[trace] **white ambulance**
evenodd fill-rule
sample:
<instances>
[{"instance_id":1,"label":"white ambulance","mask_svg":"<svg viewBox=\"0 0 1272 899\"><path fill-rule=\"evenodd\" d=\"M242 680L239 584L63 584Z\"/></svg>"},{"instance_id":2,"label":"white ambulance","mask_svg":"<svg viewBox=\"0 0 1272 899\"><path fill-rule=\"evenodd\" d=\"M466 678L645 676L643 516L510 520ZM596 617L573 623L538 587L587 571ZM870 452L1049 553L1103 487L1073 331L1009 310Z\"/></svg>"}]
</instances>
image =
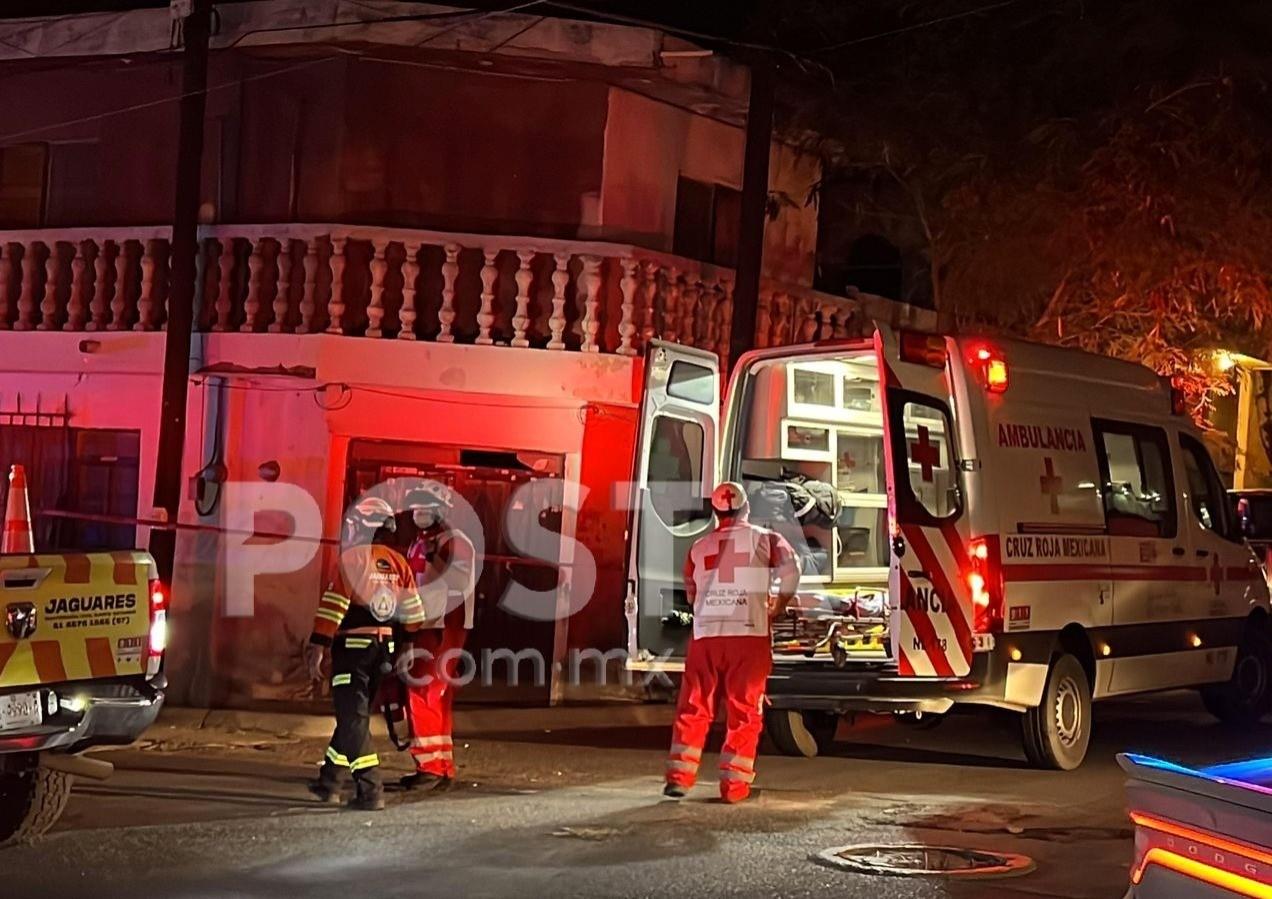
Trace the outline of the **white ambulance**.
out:
<instances>
[{"instance_id":1,"label":"white ambulance","mask_svg":"<svg viewBox=\"0 0 1272 899\"><path fill-rule=\"evenodd\" d=\"M1258 560L1244 542L1220 476L1171 387L1146 367L1080 352L1009 339L896 332L880 326L871 339L759 350L742 356L732 374L722 425L716 355L660 342L649 350L631 532L628 615L630 668L678 669L691 623L680 573L688 547L713 525L702 499L720 479L743 482L752 498L753 518L787 535L803 559L800 595L789 615L775 623L768 733L784 752L813 755L831 740L840 714L889 711L913 718L945 713L960 702L1021 712L1024 753L1035 766L1069 770L1081 764L1090 741L1093 699L1198 686L1208 709L1223 720L1244 725L1272 710L1272 642L1268 588ZM789 508L774 511L757 499L791 497Z\"/></svg>"}]
</instances>

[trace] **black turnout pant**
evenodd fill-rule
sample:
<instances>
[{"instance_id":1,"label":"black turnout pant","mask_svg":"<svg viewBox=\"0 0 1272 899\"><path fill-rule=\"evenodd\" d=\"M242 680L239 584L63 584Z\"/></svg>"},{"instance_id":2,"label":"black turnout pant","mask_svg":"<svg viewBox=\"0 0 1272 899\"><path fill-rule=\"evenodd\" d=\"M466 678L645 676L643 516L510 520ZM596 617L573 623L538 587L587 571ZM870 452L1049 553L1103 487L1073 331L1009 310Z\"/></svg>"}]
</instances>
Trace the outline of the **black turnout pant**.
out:
<instances>
[{"instance_id":1,"label":"black turnout pant","mask_svg":"<svg viewBox=\"0 0 1272 899\"><path fill-rule=\"evenodd\" d=\"M370 712L384 668L391 659L392 645L389 640L372 636L338 635L333 644L331 653L332 675L332 694L336 724L320 773L320 780L333 786L338 784L344 769L350 769L359 794L380 788L379 759L371 747L370 730Z\"/></svg>"}]
</instances>

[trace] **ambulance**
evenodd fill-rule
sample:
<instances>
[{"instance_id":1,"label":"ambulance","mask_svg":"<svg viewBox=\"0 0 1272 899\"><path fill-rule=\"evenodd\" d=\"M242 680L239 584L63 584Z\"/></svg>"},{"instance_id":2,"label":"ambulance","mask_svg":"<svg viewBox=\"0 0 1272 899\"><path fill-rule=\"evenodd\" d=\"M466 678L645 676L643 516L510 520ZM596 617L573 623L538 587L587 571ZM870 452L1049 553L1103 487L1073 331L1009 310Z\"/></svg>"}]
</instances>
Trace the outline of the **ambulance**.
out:
<instances>
[{"instance_id":1,"label":"ambulance","mask_svg":"<svg viewBox=\"0 0 1272 899\"><path fill-rule=\"evenodd\" d=\"M1272 646L1268 586L1258 560L1244 541L1224 484L1172 386L1143 366L1068 349L997 337L932 335L877 326L872 338L752 351L737 361L721 416L719 364L714 353L657 341L648 352L629 541L628 664L633 669L679 670L692 626L681 571L688 547L714 525L705 498L720 479L741 482L752 499L752 518L791 539L802 561L800 593L787 616L774 623L774 669L768 688L768 733L781 751L811 756L826 748L842 715L860 712L893 713L912 721L941 715L962 703L1019 712L1024 754L1037 767L1067 770L1081 765L1091 737L1093 701L1154 691L1196 687L1209 711L1230 724L1250 725L1272 709Z\"/></svg>"}]
</instances>

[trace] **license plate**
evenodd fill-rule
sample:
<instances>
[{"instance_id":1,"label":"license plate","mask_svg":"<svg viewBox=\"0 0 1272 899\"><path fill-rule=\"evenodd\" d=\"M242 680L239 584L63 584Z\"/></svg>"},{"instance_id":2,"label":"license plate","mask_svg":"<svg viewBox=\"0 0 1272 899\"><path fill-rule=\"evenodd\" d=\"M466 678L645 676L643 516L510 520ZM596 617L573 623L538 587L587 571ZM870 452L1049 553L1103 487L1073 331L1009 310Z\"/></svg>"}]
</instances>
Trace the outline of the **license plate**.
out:
<instances>
[{"instance_id":1,"label":"license plate","mask_svg":"<svg viewBox=\"0 0 1272 899\"><path fill-rule=\"evenodd\" d=\"M0 696L0 731L40 726L42 722L42 700L40 692L24 692Z\"/></svg>"}]
</instances>

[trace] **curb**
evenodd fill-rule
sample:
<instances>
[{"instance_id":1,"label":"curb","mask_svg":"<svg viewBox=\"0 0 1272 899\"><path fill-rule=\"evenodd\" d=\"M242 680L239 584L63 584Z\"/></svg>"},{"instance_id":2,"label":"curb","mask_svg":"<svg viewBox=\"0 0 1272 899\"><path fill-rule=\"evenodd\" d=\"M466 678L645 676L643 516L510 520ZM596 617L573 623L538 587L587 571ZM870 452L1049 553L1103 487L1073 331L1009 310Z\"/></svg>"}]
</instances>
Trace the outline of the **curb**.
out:
<instances>
[{"instance_id":1,"label":"curb","mask_svg":"<svg viewBox=\"0 0 1272 899\"><path fill-rule=\"evenodd\" d=\"M537 708L505 707L457 709L454 716L454 731L457 737L514 735L518 732L625 727L669 727L674 716L674 707L669 704L616 703L604 705L542 707ZM165 706L154 726L197 730L254 731L305 738L325 738L330 736L334 725L333 716L296 713L184 708ZM375 714L371 722L373 735L382 737L387 733L383 717Z\"/></svg>"}]
</instances>

